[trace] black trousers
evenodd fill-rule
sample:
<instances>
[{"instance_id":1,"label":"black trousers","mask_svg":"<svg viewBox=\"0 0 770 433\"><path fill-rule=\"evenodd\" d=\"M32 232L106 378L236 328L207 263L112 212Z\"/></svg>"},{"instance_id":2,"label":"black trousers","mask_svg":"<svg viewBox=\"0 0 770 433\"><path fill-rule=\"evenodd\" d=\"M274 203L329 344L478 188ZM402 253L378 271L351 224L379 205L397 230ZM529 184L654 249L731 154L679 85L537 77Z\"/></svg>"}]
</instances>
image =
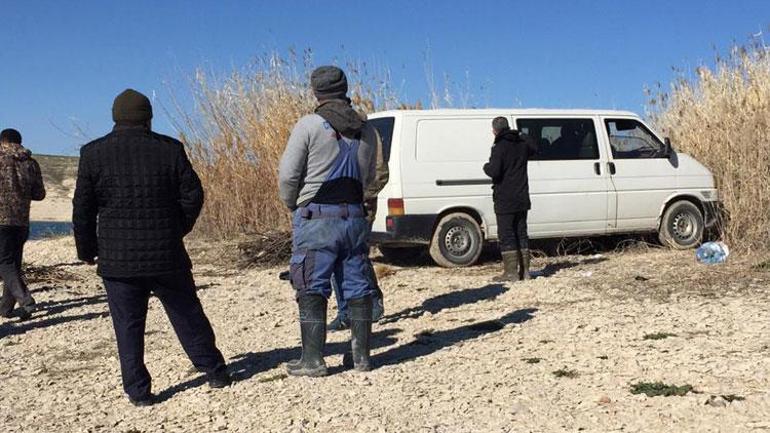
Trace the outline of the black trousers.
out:
<instances>
[{"instance_id":1,"label":"black trousers","mask_svg":"<svg viewBox=\"0 0 770 433\"><path fill-rule=\"evenodd\" d=\"M4 284L0 306L0 315L9 316L17 302L21 307L32 305L34 301L27 287L22 274L22 267L23 249L29 235L29 226L0 226L0 277Z\"/></svg>"},{"instance_id":2,"label":"black trousers","mask_svg":"<svg viewBox=\"0 0 770 433\"><path fill-rule=\"evenodd\" d=\"M502 252L529 249L529 241L527 229L527 211L505 214L496 214L498 229L498 235L500 251Z\"/></svg>"},{"instance_id":3,"label":"black trousers","mask_svg":"<svg viewBox=\"0 0 770 433\"><path fill-rule=\"evenodd\" d=\"M146 397L151 393L151 378L144 362L144 344L145 326L149 299L152 293L160 300L169 318L173 328L187 355L197 369L208 374L219 373L225 370L225 360L216 346L214 332L205 314L196 293L195 284L191 273L189 271L165 276L120 279L104 278L109 308L115 330L124 389L130 398L139 399Z\"/></svg>"}]
</instances>

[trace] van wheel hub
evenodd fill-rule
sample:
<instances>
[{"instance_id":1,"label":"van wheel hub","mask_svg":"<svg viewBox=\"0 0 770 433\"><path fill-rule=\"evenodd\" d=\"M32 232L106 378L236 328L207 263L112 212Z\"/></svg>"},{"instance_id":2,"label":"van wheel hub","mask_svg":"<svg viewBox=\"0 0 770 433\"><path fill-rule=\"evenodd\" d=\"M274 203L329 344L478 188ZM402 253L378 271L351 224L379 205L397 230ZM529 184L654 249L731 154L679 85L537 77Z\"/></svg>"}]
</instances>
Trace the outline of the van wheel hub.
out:
<instances>
[{"instance_id":1,"label":"van wheel hub","mask_svg":"<svg viewBox=\"0 0 770 433\"><path fill-rule=\"evenodd\" d=\"M447 251L453 255L460 256L464 254L469 250L471 243L471 236L468 230L463 227L453 227L447 231L445 238L445 244Z\"/></svg>"},{"instance_id":2,"label":"van wheel hub","mask_svg":"<svg viewBox=\"0 0 770 433\"><path fill-rule=\"evenodd\" d=\"M672 232L678 239L682 240L686 240L692 237L695 231L696 223L694 220L693 216L688 213L683 212L678 214L673 220L672 225Z\"/></svg>"}]
</instances>

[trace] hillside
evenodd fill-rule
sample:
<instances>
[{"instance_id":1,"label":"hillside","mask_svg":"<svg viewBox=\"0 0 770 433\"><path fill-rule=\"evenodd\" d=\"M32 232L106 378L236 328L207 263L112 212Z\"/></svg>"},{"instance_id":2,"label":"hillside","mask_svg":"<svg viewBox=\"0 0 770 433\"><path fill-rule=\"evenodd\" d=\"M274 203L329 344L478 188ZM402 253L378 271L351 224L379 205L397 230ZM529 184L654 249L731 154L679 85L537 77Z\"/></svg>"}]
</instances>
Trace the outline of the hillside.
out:
<instances>
[{"instance_id":1,"label":"hillside","mask_svg":"<svg viewBox=\"0 0 770 433\"><path fill-rule=\"evenodd\" d=\"M77 173L78 157L42 155L34 155L40 165L47 193L46 199L41 202L32 202L31 221L69 221L71 217L71 202L75 187L75 181Z\"/></svg>"}]
</instances>

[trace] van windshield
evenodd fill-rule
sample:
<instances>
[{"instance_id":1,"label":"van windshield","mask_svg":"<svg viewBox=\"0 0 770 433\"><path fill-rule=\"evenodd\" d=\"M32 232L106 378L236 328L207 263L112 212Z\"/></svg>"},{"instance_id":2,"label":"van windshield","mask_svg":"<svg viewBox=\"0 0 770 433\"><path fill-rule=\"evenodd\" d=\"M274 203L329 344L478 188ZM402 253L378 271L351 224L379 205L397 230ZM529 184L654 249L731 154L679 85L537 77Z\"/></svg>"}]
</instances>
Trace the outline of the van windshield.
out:
<instances>
[{"instance_id":1,"label":"van windshield","mask_svg":"<svg viewBox=\"0 0 770 433\"><path fill-rule=\"evenodd\" d=\"M376 128L381 138L383 146L383 157L384 161L388 162L390 158L392 138L393 134L395 119L394 117L383 117L369 120L367 121Z\"/></svg>"}]
</instances>

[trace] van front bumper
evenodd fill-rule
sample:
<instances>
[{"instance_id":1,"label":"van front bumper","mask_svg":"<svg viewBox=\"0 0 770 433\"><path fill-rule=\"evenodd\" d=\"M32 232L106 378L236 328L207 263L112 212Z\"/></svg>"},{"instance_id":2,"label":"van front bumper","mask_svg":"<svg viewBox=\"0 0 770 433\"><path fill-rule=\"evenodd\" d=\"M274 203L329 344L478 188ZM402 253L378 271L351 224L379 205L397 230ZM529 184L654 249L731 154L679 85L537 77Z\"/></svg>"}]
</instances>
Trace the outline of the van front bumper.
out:
<instances>
[{"instance_id":1,"label":"van front bumper","mask_svg":"<svg viewBox=\"0 0 770 433\"><path fill-rule=\"evenodd\" d=\"M414 215L392 216L386 217L386 232L373 232L371 236L372 242L378 245L426 245L430 244L433 233L433 229L437 219L438 215L432 214L426 215Z\"/></svg>"}]
</instances>

